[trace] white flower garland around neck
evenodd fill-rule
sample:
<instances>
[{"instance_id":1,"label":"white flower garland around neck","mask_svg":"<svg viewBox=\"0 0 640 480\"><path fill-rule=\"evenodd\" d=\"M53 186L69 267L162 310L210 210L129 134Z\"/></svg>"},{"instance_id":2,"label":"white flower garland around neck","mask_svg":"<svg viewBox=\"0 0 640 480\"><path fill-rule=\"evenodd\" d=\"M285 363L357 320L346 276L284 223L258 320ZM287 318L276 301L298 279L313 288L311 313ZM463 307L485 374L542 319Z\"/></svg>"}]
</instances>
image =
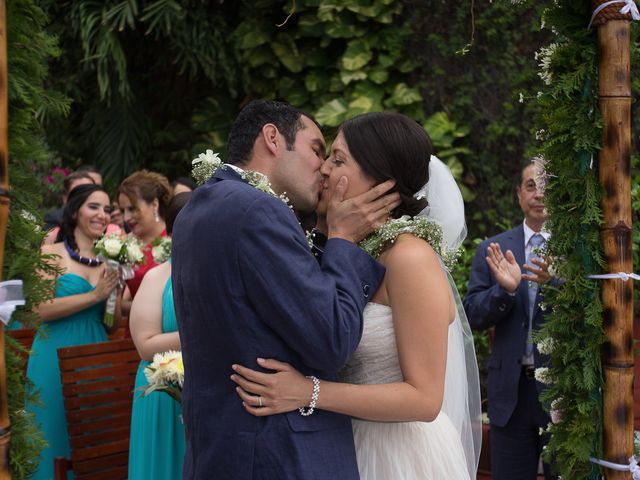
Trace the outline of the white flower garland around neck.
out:
<instances>
[{"instance_id":1,"label":"white flower garland around neck","mask_svg":"<svg viewBox=\"0 0 640 480\"><path fill-rule=\"evenodd\" d=\"M233 168L246 183L263 192L280 199L292 209L292 206L286 193L278 194L272 188L267 176L259 172L250 170L246 170L227 164L223 163L218 154L209 149L203 153L199 154L198 158L192 160L192 176L199 187L207 182L218 168Z\"/></svg>"},{"instance_id":2,"label":"white flower garland around neck","mask_svg":"<svg viewBox=\"0 0 640 480\"><path fill-rule=\"evenodd\" d=\"M411 217L406 215L399 218L390 220L360 242L359 246L374 258L377 258L381 253L386 245L393 243L400 234L408 233L422 239L428 243L441 258L446 268L450 269L455 265L460 254L460 250L453 250L446 246L443 240L442 229L437 223L425 217Z\"/></svg>"}]
</instances>

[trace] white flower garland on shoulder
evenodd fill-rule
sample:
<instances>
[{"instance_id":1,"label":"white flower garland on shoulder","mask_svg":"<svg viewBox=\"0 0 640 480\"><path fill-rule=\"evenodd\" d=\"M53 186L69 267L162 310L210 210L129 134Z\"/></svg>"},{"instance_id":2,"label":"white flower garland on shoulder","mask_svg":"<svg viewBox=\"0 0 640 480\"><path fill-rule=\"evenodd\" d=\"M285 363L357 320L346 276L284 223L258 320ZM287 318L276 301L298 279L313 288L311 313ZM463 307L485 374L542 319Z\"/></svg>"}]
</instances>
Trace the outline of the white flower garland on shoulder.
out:
<instances>
[{"instance_id":1,"label":"white flower garland on shoulder","mask_svg":"<svg viewBox=\"0 0 640 480\"><path fill-rule=\"evenodd\" d=\"M373 233L360 242L359 246L373 257L377 258L387 244L395 242L396 238L401 234L408 233L422 239L428 243L441 258L446 268L450 269L455 265L460 254L460 249L453 250L447 247L443 241L442 228L435 222L425 217L411 217L406 215L399 218L390 220L380 227Z\"/></svg>"},{"instance_id":2,"label":"white flower garland on shoulder","mask_svg":"<svg viewBox=\"0 0 640 480\"><path fill-rule=\"evenodd\" d=\"M216 170L220 168L232 168L239 174L242 179L255 188L263 192L280 199L291 208L293 208L285 192L281 194L277 194L272 188L267 176L261 173L250 170L246 170L227 164L223 163L218 154L209 149L203 153L199 154L198 158L192 160L192 176L199 187L208 181Z\"/></svg>"}]
</instances>

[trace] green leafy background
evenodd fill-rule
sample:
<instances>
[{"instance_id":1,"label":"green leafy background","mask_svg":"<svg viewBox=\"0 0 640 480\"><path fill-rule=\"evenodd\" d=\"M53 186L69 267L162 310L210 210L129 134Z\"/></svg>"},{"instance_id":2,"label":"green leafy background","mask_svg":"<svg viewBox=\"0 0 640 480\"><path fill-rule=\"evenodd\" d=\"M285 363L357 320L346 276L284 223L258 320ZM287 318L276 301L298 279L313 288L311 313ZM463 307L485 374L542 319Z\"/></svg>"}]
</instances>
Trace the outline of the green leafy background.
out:
<instances>
[{"instance_id":1,"label":"green leafy background","mask_svg":"<svg viewBox=\"0 0 640 480\"><path fill-rule=\"evenodd\" d=\"M587 269L602 265L597 240L599 190L593 172L586 169L578 152L597 152L600 129L594 102L595 35L586 29L590 14L585 3L577 0L530 2L447 2L439 0L236 0L8 0L11 131L11 180L14 190L4 276L24 278L30 305L17 317L26 323L33 321L29 307L48 297L50 288L33 274L44 263L37 250L41 235L35 228L43 211L56 205L42 199L41 192L52 189L44 180L51 167L96 163L113 190L126 175L142 167L157 170L172 178L189 175L191 159L208 147L225 155L226 134L240 107L253 98L285 99L315 116L330 140L341 121L359 113L388 109L403 112L423 124L433 139L437 154L451 167L465 197L470 234L461 263L453 273L462 294L466 287L470 262L478 240L522 221L513 188L523 159L542 150L550 159L550 169L562 180L549 188L548 200L556 242L554 253L567 259L563 276L580 278ZM558 427L551 448L565 478L581 478L598 473L585 460L586 455L599 452L599 428L585 426L598 417L599 351L600 333L598 291L578 280L562 293L549 292L549 299L567 306L556 309L551 327L540 334L566 338L570 346L557 361L569 376L560 379L545 401L566 394L578 407L568 413L571 423ZM11 450L15 478L27 478L42 442L21 410L25 400L18 360L8 360L14 443ZM559 38L566 43L553 58L554 83L547 86L541 81L535 51ZM635 26L632 35L634 93L640 89L638 34ZM640 172L634 155L634 212L640 211ZM572 312L582 312L587 326L576 338L568 339L578 321ZM489 348L486 335L476 337L481 366ZM637 261L640 230L634 224L634 254ZM536 140L536 131L544 129L549 140L544 146ZM638 125L634 125L634 150L638 152ZM580 373L574 369L577 362L588 367ZM633 104L633 119L638 117L638 103ZM22 211L36 215L31 221Z\"/></svg>"},{"instance_id":2,"label":"green leafy background","mask_svg":"<svg viewBox=\"0 0 640 480\"><path fill-rule=\"evenodd\" d=\"M59 2L41 0L50 18L49 31L57 36L63 52L51 65L50 84L73 100L69 116L46 123L47 137L59 164L73 167L81 163L98 163L113 188L126 175L142 167L162 171L172 178L189 174L190 160L207 147L225 154L225 141L230 124L243 104L253 98L285 99L315 116L330 139L342 120L364 112L388 109L403 112L426 126L441 157L450 164L469 203L469 222L472 236L495 233L501 227L520 220L512 185L523 156L535 145L531 124L536 102L519 103L519 93L534 97L540 85L533 53L551 34L540 28L541 6L513 5L507 1L463 3L435 1L361 0L235 1L103 1L71 0Z\"/></svg>"}]
</instances>

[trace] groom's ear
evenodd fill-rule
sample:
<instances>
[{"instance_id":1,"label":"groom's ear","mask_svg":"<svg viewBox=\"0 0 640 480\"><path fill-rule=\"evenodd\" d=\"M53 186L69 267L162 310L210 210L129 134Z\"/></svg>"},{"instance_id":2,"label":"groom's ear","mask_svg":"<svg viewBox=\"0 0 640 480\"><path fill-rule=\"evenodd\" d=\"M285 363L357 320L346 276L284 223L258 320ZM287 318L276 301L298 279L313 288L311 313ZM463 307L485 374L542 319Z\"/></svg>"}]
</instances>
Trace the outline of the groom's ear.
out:
<instances>
[{"instance_id":1,"label":"groom's ear","mask_svg":"<svg viewBox=\"0 0 640 480\"><path fill-rule=\"evenodd\" d=\"M280 133L278 129L273 123L268 123L263 126L261 131L261 135L266 147L273 155L277 155L282 139Z\"/></svg>"}]
</instances>

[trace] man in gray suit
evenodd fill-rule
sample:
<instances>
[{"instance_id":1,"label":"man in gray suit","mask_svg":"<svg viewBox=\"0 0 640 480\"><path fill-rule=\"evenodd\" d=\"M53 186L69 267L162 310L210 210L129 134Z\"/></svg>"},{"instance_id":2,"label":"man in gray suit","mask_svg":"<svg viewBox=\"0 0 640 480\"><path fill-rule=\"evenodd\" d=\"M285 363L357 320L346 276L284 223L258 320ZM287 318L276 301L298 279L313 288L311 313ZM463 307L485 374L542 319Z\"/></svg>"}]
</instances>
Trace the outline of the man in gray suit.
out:
<instances>
[{"instance_id":1,"label":"man in gray suit","mask_svg":"<svg viewBox=\"0 0 640 480\"><path fill-rule=\"evenodd\" d=\"M473 262L467 295L463 303L472 328L482 330L494 327L495 333L488 363L488 413L491 424L490 437L492 473L493 480L534 480L537 475L540 454L546 439L538 432L550 422L549 415L543 409L538 398L543 385L534 379L535 368L545 365L549 359L537 351L532 341L532 332L540 327L545 320L545 313L540 308L541 297L538 286L551 280L546 261L536 256L537 252L544 247L550 235L542 229L546 216L542 192L536 188L534 164L529 162L521 171L520 181L516 190L519 203L525 217L524 222L516 227L486 240L479 245ZM545 477L550 478L549 468L545 464Z\"/></svg>"}]
</instances>

